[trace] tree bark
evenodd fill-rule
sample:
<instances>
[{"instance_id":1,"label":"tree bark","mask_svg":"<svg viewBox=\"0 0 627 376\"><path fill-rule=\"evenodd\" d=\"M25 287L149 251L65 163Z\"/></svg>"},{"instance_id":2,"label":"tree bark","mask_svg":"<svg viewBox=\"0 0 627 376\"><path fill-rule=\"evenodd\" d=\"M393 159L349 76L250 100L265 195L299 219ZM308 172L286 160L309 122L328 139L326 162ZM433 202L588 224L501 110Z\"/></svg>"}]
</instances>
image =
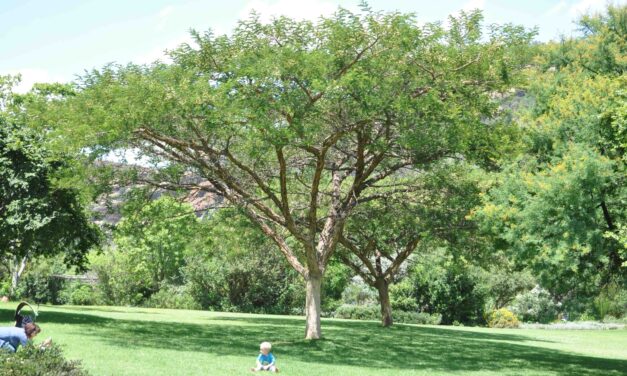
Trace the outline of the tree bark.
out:
<instances>
[{"instance_id":1,"label":"tree bark","mask_svg":"<svg viewBox=\"0 0 627 376\"><path fill-rule=\"evenodd\" d=\"M381 312L381 318L382 326L389 327L393 325L392 311L391 306L389 295L389 285L387 281L383 278L379 278L375 283L375 287L377 288L379 296Z\"/></svg>"},{"instance_id":2,"label":"tree bark","mask_svg":"<svg viewBox=\"0 0 627 376\"><path fill-rule=\"evenodd\" d=\"M623 261L620 256L616 248L610 250L609 254L610 264L609 266L610 274L616 274L620 271L621 267ZM606 204L605 201L601 201L600 207L602 208L603 214L609 231L614 232L616 229Z\"/></svg>"},{"instance_id":3,"label":"tree bark","mask_svg":"<svg viewBox=\"0 0 627 376\"><path fill-rule=\"evenodd\" d=\"M305 308L306 312L306 322L305 339L321 339L321 291L322 275L311 275L306 278L306 304Z\"/></svg>"},{"instance_id":4,"label":"tree bark","mask_svg":"<svg viewBox=\"0 0 627 376\"><path fill-rule=\"evenodd\" d=\"M19 262L16 256L13 267L11 283L11 288L10 292L11 298L14 298L20 278L26 266L27 258L25 255Z\"/></svg>"}]
</instances>

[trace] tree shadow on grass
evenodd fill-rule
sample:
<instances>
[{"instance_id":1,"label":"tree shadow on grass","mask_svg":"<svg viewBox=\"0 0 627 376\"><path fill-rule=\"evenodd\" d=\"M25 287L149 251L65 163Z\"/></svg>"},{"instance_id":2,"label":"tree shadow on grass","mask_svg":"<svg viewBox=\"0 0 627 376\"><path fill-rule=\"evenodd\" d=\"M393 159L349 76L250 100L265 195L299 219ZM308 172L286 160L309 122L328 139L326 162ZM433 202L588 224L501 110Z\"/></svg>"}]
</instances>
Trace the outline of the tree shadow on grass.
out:
<instances>
[{"instance_id":1,"label":"tree shadow on grass","mask_svg":"<svg viewBox=\"0 0 627 376\"><path fill-rule=\"evenodd\" d=\"M324 339L317 341L304 341L304 320L296 318L248 317L216 316L206 320L207 324L112 319L89 313L61 312L45 312L45 322L91 327L85 333L110 345L136 351L146 348L160 348L173 350L255 357L258 343L263 340L271 341L274 347L273 351L280 358L322 364L405 370L428 370L450 372L464 372L488 370L504 373L531 372L561 375L627 375L627 361L584 356L523 344L535 340L522 335L506 333L501 334L454 330L444 328L397 325L391 328L383 328L374 322L363 322L328 320L324 321ZM0 310L0 318L10 320L10 316Z\"/></svg>"}]
</instances>

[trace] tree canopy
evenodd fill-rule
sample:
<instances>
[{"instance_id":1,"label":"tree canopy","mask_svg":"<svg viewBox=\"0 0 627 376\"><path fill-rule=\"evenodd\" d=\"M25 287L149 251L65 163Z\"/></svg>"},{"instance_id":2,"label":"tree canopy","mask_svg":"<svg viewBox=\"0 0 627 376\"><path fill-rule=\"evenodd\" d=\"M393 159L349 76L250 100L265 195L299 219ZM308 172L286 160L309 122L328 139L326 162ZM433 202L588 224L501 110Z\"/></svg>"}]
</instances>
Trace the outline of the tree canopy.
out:
<instances>
[{"instance_id":1,"label":"tree canopy","mask_svg":"<svg viewBox=\"0 0 627 376\"><path fill-rule=\"evenodd\" d=\"M28 260L40 256L63 254L67 265L84 266L87 252L100 241L100 231L91 221L80 201L79 192L70 188L59 187L54 183L63 165L63 160L53 158L42 145L42 141L23 127L15 124L0 115L0 257L11 266L13 277L13 289L17 286L18 279Z\"/></svg>"},{"instance_id":2,"label":"tree canopy","mask_svg":"<svg viewBox=\"0 0 627 376\"><path fill-rule=\"evenodd\" d=\"M411 170L418 172L446 159L462 159L486 166L494 165L499 153L511 144L512 132L509 124L498 120L499 108L493 94L506 91L519 79L532 33L513 25L483 27L481 12L462 13L459 17L450 17L447 29L440 22L418 26L412 14L374 12L366 8L358 14L342 9L316 23L279 18L265 25L255 16L240 22L232 34L219 36L194 32L194 45L184 45L171 52L173 64L109 66L81 78L75 94L53 102L60 105L33 122L49 130L55 142L98 153L117 148L136 148L155 161L168 164L153 184L174 189L199 189L217 193L239 207L271 239L293 267L307 281L307 338L320 338L320 282L346 222L356 206L381 198L377 185ZM211 184L198 184L183 178L183 173L191 171Z\"/></svg>"},{"instance_id":3,"label":"tree canopy","mask_svg":"<svg viewBox=\"0 0 627 376\"><path fill-rule=\"evenodd\" d=\"M580 293L589 296L597 293L599 288L615 280L625 284L626 259L625 234L627 196L625 147L627 140L625 129L626 87L627 81L624 74L627 6L609 6L607 14L587 15L579 22L585 34L581 37L545 46L545 53L539 56L528 92L535 102L520 120L524 130L524 149L522 154L503 164L504 172L495 177L495 184L486 197L485 204L476 214L484 220L485 228L501 238L521 263L532 266L545 286L558 296Z\"/></svg>"}]
</instances>

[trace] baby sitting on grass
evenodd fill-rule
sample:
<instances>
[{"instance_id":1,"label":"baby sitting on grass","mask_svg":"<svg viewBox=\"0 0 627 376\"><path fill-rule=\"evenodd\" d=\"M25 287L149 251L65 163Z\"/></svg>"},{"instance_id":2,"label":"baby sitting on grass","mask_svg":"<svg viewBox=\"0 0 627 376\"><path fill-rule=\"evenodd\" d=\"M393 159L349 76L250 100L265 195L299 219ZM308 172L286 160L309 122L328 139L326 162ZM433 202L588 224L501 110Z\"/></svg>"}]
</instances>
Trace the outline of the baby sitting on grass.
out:
<instances>
[{"instance_id":1,"label":"baby sitting on grass","mask_svg":"<svg viewBox=\"0 0 627 376\"><path fill-rule=\"evenodd\" d=\"M257 366L255 368L251 368L251 371L255 372L258 371L264 371L277 372L279 371L275 364L275 358L271 352L270 353L271 348L271 344L268 342L262 342L260 345L260 353L256 361Z\"/></svg>"}]
</instances>

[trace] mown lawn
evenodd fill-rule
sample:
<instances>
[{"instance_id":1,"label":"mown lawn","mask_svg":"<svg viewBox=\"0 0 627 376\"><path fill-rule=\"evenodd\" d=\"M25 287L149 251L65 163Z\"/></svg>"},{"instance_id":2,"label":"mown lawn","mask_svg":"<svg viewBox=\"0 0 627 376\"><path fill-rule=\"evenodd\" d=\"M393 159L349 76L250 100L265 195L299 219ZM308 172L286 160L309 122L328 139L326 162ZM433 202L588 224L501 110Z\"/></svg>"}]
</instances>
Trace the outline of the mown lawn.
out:
<instances>
[{"instance_id":1,"label":"mown lawn","mask_svg":"<svg viewBox=\"0 0 627 376\"><path fill-rule=\"evenodd\" d=\"M323 321L324 339L319 341L303 341L304 321L303 317L253 315L229 313L112 307L41 306L38 321L43 330L37 341L50 336L64 347L67 357L82 360L85 368L95 375L248 375L258 352L258 344L264 340L272 341L282 375L327 375L339 376L396 375L627 375L627 330L594 331L508 330L436 326L397 325L390 329L381 328L376 322L327 319ZM0 324L10 326L15 304L0 304Z\"/></svg>"}]
</instances>

